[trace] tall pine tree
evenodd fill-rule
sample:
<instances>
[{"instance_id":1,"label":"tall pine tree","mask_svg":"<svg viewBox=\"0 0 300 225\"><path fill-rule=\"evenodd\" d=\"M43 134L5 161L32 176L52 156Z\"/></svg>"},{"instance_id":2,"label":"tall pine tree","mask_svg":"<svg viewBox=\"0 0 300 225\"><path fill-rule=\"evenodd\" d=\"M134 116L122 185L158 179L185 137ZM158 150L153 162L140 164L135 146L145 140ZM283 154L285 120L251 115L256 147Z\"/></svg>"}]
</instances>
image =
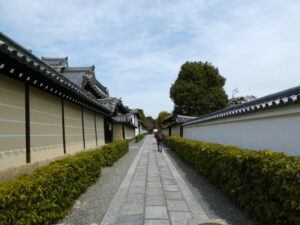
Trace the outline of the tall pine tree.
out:
<instances>
[{"instance_id":1,"label":"tall pine tree","mask_svg":"<svg viewBox=\"0 0 300 225\"><path fill-rule=\"evenodd\" d=\"M225 84L225 78L220 75L218 69L209 63L207 62L187 62L182 65L177 79L170 89L170 96L174 103L175 104L173 113L176 114L192 116L198 116L206 114L226 107L228 102L228 98L223 88Z\"/></svg>"}]
</instances>

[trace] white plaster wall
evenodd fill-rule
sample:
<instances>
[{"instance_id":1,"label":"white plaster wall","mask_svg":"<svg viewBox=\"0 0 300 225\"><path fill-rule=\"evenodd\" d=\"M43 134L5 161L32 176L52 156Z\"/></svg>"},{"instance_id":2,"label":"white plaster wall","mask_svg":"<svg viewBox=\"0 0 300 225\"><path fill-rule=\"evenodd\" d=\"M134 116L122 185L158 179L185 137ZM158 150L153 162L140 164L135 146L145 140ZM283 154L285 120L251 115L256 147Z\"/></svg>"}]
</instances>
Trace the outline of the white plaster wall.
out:
<instances>
[{"instance_id":1,"label":"white plaster wall","mask_svg":"<svg viewBox=\"0 0 300 225\"><path fill-rule=\"evenodd\" d=\"M149 132L146 130L144 130L141 126L140 130L140 134L143 134Z\"/></svg>"},{"instance_id":2,"label":"white plaster wall","mask_svg":"<svg viewBox=\"0 0 300 225\"><path fill-rule=\"evenodd\" d=\"M205 123L190 125L184 127L184 137L188 139L196 140L200 141L217 143L236 146L238 147L256 150L267 149L277 152L284 152L290 155L300 156L300 105L293 105L295 106L284 107L271 110L267 110L263 112L252 113L247 115L233 117L226 119L217 120Z\"/></svg>"},{"instance_id":3,"label":"white plaster wall","mask_svg":"<svg viewBox=\"0 0 300 225\"><path fill-rule=\"evenodd\" d=\"M124 128L125 130L125 139L130 139L134 137L135 137L135 128L127 126L126 124Z\"/></svg>"},{"instance_id":4,"label":"white plaster wall","mask_svg":"<svg viewBox=\"0 0 300 225\"><path fill-rule=\"evenodd\" d=\"M96 139L95 122L95 118L94 114L91 110L85 109L83 110L84 116L84 125L85 141L85 145L86 149L88 149L93 148L97 146L96 143Z\"/></svg>"},{"instance_id":5,"label":"white plaster wall","mask_svg":"<svg viewBox=\"0 0 300 225\"><path fill-rule=\"evenodd\" d=\"M162 132L164 136L169 136L169 127L168 128L164 128L163 127Z\"/></svg>"},{"instance_id":6,"label":"white plaster wall","mask_svg":"<svg viewBox=\"0 0 300 225\"><path fill-rule=\"evenodd\" d=\"M98 146L101 146L105 144L104 126L104 119L102 115L98 114L96 115L97 131L97 136Z\"/></svg>"},{"instance_id":7,"label":"white plaster wall","mask_svg":"<svg viewBox=\"0 0 300 225\"><path fill-rule=\"evenodd\" d=\"M123 140L123 135L122 124L118 123L113 123L113 141L119 140Z\"/></svg>"}]
</instances>

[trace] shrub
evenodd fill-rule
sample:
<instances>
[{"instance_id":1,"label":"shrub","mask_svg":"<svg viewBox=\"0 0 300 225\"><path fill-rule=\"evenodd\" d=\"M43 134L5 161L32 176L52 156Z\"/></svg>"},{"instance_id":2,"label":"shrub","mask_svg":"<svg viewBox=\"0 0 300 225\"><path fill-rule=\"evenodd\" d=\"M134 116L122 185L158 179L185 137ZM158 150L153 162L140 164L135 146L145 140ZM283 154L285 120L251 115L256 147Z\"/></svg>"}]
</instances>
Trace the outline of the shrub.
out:
<instances>
[{"instance_id":1,"label":"shrub","mask_svg":"<svg viewBox=\"0 0 300 225\"><path fill-rule=\"evenodd\" d=\"M82 194L89 185L94 182L101 172L101 167L107 165L111 165L128 151L128 141L118 141L104 146L100 149L82 153L56 161L46 166L38 168L31 174L20 175L16 180L0 184L0 224L7 225L47 224L51 224L60 218L63 218L68 208L79 195Z\"/></svg>"},{"instance_id":2,"label":"shrub","mask_svg":"<svg viewBox=\"0 0 300 225\"><path fill-rule=\"evenodd\" d=\"M147 135L148 135L148 133L145 133L135 136L135 141L136 143L140 141Z\"/></svg>"},{"instance_id":3,"label":"shrub","mask_svg":"<svg viewBox=\"0 0 300 225\"><path fill-rule=\"evenodd\" d=\"M270 225L300 225L300 161L299 157L289 157L282 153L276 153L266 150L262 151L246 150L240 149L236 147L220 145L221 144L206 143L188 140L180 137L168 137L164 139L165 144L178 154L180 157L194 168L208 181L214 184L224 191L259 224Z\"/></svg>"}]
</instances>

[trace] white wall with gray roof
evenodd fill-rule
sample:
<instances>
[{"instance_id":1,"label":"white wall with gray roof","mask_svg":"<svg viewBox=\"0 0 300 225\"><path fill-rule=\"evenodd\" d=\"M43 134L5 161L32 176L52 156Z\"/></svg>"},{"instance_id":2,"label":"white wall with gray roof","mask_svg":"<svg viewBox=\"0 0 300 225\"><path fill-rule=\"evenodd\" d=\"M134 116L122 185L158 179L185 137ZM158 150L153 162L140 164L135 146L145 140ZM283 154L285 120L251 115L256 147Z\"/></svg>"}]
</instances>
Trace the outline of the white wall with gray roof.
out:
<instances>
[{"instance_id":1,"label":"white wall with gray roof","mask_svg":"<svg viewBox=\"0 0 300 225\"><path fill-rule=\"evenodd\" d=\"M185 138L199 141L216 143L235 146L242 148L257 150L267 149L276 152L284 152L289 155L300 156L300 104L295 104L284 107L279 107L262 111L259 111L248 114L242 114L231 117L219 118L221 119L204 121L196 123L189 123L185 124L183 134Z\"/></svg>"}]
</instances>

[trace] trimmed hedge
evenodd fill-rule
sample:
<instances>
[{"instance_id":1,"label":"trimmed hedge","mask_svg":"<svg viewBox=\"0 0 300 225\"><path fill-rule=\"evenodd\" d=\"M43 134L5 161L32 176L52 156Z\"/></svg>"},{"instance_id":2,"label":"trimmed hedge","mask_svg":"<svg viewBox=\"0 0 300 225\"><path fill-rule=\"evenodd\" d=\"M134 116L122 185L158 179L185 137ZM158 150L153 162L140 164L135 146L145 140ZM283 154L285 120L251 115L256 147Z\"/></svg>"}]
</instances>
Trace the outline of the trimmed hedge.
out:
<instances>
[{"instance_id":1,"label":"trimmed hedge","mask_svg":"<svg viewBox=\"0 0 300 225\"><path fill-rule=\"evenodd\" d=\"M123 156L128 150L128 140L121 140L104 146L100 149L82 153L53 162L46 166L38 168L32 173L19 176L16 180L0 184L0 225L17 225L40 224L42 225L51 224L61 218L63 218L67 211L77 197L85 191L88 186L92 184L101 173L101 167L111 165L119 158Z\"/></svg>"},{"instance_id":2,"label":"trimmed hedge","mask_svg":"<svg viewBox=\"0 0 300 225\"><path fill-rule=\"evenodd\" d=\"M145 133L135 136L135 141L136 143L140 141L147 135L148 135L148 133Z\"/></svg>"},{"instance_id":3,"label":"trimmed hedge","mask_svg":"<svg viewBox=\"0 0 300 225\"><path fill-rule=\"evenodd\" d=\"M245 150L230 146L188 140L180 137L165 137L164 143L195 169L209 182L214 184L224 191L259 224L264 225L300 225L300 157L289 157L282 153L275 153L267 150L261 151Z\"/></svg>"}]
</instances>

